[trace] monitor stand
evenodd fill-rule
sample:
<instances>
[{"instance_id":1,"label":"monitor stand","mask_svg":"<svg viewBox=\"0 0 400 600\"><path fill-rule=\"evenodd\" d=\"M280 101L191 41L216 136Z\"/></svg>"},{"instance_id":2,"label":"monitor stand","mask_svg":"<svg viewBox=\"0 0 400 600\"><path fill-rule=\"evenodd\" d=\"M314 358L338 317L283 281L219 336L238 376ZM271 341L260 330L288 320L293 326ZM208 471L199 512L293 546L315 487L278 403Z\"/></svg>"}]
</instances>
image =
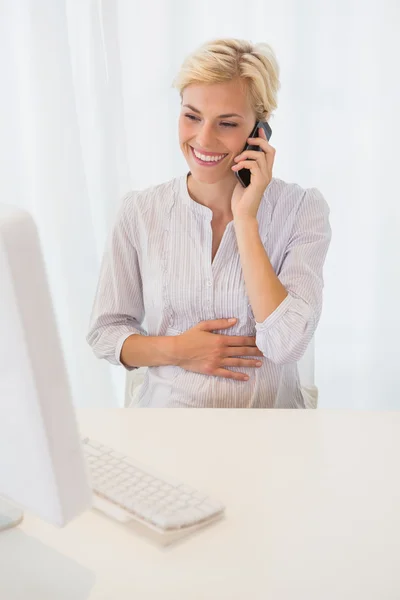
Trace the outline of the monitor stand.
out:
<instances>
[{"instance_id":1,"label":"monitor stand","mask_svg":"<svg viewBox=\"0 0 400 600\"><path fill-rule=\"evenodd\" d=\"M14 527L18 525L22 521L23 517L23 512L5 500L0 497L0 531Z\"/></svg>"}]
</instances>

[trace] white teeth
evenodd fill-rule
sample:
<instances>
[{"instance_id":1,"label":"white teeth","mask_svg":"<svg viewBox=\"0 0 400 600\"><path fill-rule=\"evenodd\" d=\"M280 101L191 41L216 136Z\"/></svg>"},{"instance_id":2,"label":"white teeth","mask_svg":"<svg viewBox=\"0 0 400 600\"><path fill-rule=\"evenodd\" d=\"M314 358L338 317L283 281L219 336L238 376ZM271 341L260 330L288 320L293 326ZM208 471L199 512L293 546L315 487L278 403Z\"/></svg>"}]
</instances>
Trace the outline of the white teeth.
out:
<instances>
[{"instance_id":1,"label":"white teeth","mask_svg":"<svg viewBox=\"0 0 400 600\"><path fill-rule=\"evenodd\" d=\"M217 162L223 158L224 158L225 155L213 156L206 156L199 153L194 149L193 149L195 156L199 158L205 162Z\"/></svg>"}]
</instances>

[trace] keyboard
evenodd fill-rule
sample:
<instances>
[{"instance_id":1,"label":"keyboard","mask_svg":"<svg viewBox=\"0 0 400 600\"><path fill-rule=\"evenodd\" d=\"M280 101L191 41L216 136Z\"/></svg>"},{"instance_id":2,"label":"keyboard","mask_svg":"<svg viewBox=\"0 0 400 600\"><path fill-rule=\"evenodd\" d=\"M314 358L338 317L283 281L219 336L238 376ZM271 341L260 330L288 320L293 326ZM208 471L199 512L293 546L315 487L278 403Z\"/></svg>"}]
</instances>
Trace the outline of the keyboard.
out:
<instances>
[{"instance_id":1,"label":"keyboard","mask_svg":"<svg viewBox=\"0 0 400 600\"><path fill-rule=\"evenodd\" d=\"M83 441L83 447L89 470L94 499L93 506L122 521L136 520L161 533L186 530L210 523L223 515L225 508L220 502L212 499L206 494L183 483L164 475L157 474L154 470L140 464L132 458L94 440L86 437Z\"/></svg>"}]
</instances>

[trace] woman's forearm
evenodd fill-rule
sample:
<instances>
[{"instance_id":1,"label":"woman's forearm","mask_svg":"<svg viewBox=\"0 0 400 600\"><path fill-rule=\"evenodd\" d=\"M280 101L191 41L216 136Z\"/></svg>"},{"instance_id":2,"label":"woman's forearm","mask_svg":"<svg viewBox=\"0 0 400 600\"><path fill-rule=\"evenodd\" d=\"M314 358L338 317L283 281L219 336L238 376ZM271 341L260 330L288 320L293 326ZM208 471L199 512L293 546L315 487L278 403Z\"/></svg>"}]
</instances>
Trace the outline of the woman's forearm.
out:
<instances>
[{"instance_id":1,"label":"woman's forearm","mask_svg":"<svg viewBox=\"0 0 400 600\"><path fill-rule=\"evenodd\" d=\"M125 365L131 367L157 366L176 365L177 361L175 348L176 344L175 336L145 336L134 334L126 339L122 346L120 357L121 362Z\"/></svg>"},{"instance_id":2,"label":"woman's forearm","mask_svg":"<svg viewBox=\"0 0 400 600\"><path fill-rule=\"evenodd\" d=\"M249 219L235 220L235 230L242 268L246 289L256 322L263 323L278 307L289 294L276 275L260 238L257 219Z\"/></svg>"}]
</instances>

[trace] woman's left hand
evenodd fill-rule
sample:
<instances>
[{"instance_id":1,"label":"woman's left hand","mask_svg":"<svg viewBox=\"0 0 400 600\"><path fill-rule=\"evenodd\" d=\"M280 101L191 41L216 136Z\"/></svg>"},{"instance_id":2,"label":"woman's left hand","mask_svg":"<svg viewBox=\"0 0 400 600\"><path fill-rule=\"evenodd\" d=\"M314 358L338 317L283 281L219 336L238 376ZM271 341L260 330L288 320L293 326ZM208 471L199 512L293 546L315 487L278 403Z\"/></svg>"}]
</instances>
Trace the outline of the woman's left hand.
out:
<instances>
[{"instance_id":1,"label":"woman's left hand","mask_svg":"<svg viewBox=\"0 0 400 600\"><path fill-rule=\"evenodd\" d=\"M263 128L259 128L261 137L247 139L253 145L259 145L263 151L246 151L235 157L236 165L232 167L232 171L238 171L243 168L249 169L251 173L250 185L246 188L238 181L233 193L231 201L231 205L232 213L234 218L256 218L259 206L264 193L272 178L272 170L275 154L275 149L269 143Z\"/></svg>"}]
</instances>

